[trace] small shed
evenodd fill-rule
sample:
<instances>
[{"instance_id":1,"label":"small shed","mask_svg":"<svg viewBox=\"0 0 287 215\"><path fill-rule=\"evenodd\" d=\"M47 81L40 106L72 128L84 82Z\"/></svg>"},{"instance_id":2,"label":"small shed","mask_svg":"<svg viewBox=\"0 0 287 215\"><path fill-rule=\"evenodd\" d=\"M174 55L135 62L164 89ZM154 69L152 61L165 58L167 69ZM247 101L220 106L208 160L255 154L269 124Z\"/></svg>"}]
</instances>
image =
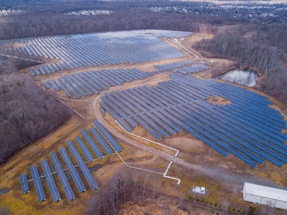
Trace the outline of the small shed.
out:
<instances>
[{"instance_id":1,"label":"small shed","mask_svg":"<svg viewBox=\"0 0 287 215\"><path fill-rule=\"evenodd\" d=\"M207 188L203 187L193 186L191 190L192 193L196 193L203 194L205 195L207 190L205 189Z\"/></svg>"},{"instance_id":2,"label":"small shed","mask_svg":"<svg viewBox=\"0 0 287 215\"><path fill-rule=\"evenodd\" d=\"M244 201L253 202L251 203L257 204L268 205L271 207L273 207L287 210L287 190L285 190L269 187L253 184L244 182L243 193L243 197Z\"/></svg>"}]
</instances>

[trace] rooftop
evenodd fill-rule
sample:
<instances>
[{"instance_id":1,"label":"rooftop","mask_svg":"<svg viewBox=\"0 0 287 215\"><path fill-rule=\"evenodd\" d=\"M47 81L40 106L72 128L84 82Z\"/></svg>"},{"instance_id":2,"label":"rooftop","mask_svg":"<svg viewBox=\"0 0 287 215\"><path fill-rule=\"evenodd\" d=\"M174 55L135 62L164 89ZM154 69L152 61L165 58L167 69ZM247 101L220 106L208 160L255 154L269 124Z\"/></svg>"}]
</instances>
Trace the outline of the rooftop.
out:
<instances>
[{"instance_id":1,"label":"rooftop","mask_svg":"<svg viewBox=\"0 0 287 215\"><path fill-rule=\"evenodd\" d=\"M258 196L265 197L282 201L286 201L287 203L287 190L285 190L269 187L258 185L244 182L244 187L245 193Z\"/></svg>"}]
</instances>

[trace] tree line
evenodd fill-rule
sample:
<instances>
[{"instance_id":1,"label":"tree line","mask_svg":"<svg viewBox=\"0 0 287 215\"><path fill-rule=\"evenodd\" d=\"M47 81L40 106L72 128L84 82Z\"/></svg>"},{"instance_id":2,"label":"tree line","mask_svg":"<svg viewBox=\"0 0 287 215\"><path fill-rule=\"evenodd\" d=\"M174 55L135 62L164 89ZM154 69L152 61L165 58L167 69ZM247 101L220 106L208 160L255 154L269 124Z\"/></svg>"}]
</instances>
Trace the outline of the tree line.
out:
<instances>
[{"instance_id":1,"label":"tree line","mask_svg":"<svg viewBox=\"0 0 287 215\"><path fill-rule=\"evenodd\" d=\"M215 32L217 28L211 23L200 21L203 20L208 20L207 16L184 15L180 14L156 13L147 10L139 9L135 9L133 10L124 10L109 15L87 16L79 16L73 15L69 16L65 15L37 14L27 14L5 17L5 22L0 22L0 39L5 39L22 38L42 36L53 35L76 34L84 33L128 30L149 29L162 29L169 30L192 31L200 31L202 24L206 24L207 28L204 29L210 33Z\"/></svg>"},{"instance_id":2,"label":"tree line","mask_svg":"<svg viewBox=\"0 0 287 215\"><path fill-rule=\"evenodd\" d=\"M125 1L105 2L89 0L78 1L54 0L49 1L41 0L3 0L0 4L0 9L9 9L22 10L24 14L1 17L0 28L0 39L6 39L32 37L52 35L74 34L96 32L145 29L156 29L175 30L192 31L197 32L203 30L200 26L203 24L207 26L203 29L211 33L216 32L218 26L256 23L260 26L262 22L279 23L285 23L281 19L287 19L285 14L265 18L259 17L250 19L249 13L259 13L263 12L270 13L274 12L274 9L258 9L255 11L248 9L248 5L243 9L236 9L235 5L233 9L227 10L208 3L200 2L172 2L164 0L154 1ZM88 16L64 15L66 13L81 10L111 10L115 12L109 15ZM151 7L161 7L186 8L188 13L181 14L176 9L171 11L153 12L147 9ZM275 10L278 13L282 10ZM275 37L273 40L277 41ZM282 26L281 24L278 29Z\"/></svg>"}]
</instances>

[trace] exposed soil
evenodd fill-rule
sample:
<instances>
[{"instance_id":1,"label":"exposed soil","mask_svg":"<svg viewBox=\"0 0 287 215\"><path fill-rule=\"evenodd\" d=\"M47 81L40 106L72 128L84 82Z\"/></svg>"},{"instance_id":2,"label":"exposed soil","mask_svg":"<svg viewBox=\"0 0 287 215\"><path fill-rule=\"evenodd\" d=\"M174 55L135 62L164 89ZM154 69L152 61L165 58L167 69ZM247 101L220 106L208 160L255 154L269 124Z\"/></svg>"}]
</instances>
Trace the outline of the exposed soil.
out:
<instances>
[{"instance_id":1,"label":"exposed soil","mask_svg":"<svg viewBox=\"0 0 287 215\"><path fill-rule=\"evenodd\" d=\"M232 104L232 103L231 101L219 96L215 96L217 97L211 97L205 100L208 102L214 105L218 105L219 104L224 105L224 106L228 104Z\"/></svg>"},{"instance_id":2,"label":"exposed soil","mask_svg":"<svg viewBox=\"0 0 287 215\"><path fill-rule=\"evenodd\" d=\"M24 43L20 43L16 42L13 44L13 48L22 48L26 45Z\"/></svg>"}]
</instances>

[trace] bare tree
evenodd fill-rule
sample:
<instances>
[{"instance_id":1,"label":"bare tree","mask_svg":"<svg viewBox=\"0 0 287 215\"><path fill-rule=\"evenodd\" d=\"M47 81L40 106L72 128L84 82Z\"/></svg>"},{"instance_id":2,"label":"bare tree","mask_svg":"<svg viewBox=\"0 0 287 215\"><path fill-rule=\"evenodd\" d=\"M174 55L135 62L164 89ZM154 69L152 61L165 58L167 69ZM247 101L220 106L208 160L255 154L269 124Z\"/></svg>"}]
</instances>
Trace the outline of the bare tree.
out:
<instances>
[{"instance_id":1,"label":"bare tree","mask_svg":"<svg viewBox=\"0 0 287 215\"><path fill-rule=\"evenodd\" d=\"M142 196L145 197L145 192L146 186L150 176L150 173L145 173L144 178L143 186L142 187Z\"/></svg>"},{"instance_id":2,"label":"bare tree","mask_svg":"<svg viewBox=\"0 0 287 215\"><path fill-rule=\"evenodd\" d=\"M70 110L56 99L56 98L42 90L29 76L21 74L14 73L7 75L5 71L10 68L9 67L2 69L5 70L1 76L0 81L0 110L1 114L0 127L1 132L0 139L0 145L1 149L0 156L0 164L7 160L10 156L18 150L26 146L30 143L48 134L64 123L71 115Z\"/></svg>"},{"instance_id":3,"label":"bare tree","mask_svg":"<svg viewBox=\"0 0 287 215\"><path fill-rule=\"evenodd\" d=\"M193 192L193 206L195 209L196 199L196 194L197 193Z\"/></svg>"},{"instance_id":4,"label":"bare tree","mask_svg":"<svg viewBox=\"0 0 287 215\"><path fill-rule=\"evenodd\" d=\"M222 201L222 205L224 212L224 214L227 214L228 208L230 204L228 200L227 199L223 199Z\"/></svg>"},{"instance_id":5,"label":"bare tree","mask_svg":"<svg viewBox=\"0 0 287 215\"><path fill-rule=\"evenodd\" d=\"M157 184L159 175L157 174L153 174L153 198L156 198L157 188L156 190L157 186L156 188Z\"/></svg>"},{"instance_id":6,"label":"bare tree","mask_svg":"<svg viewBox=\"0 0 287 215\"><path fill-rule=\"evenodd\" d=\"M271 200L267 200L266 204L267 202L267 204L265 208L266 208L266 215L274 215L273 211L274 213L274 202Z\"/></svg>"},{"instance_id":7,"label":"bare tree","mask_svg":"<svg viewBox=\"0 0 287 215\"><path fill-rule=\"evenodd\" d=\"M93 211L97 211L101 202L100 196L98 195L94 195L91 199L86 205L85 210L84 210L87 215L92 214L95 212Z\"/></svg>"},{"instance_id":8,"label":"bare tree","mask_svg":"<svg viewBox=\"0 0 287 215\"><path fill-rule=\"evenodd\" d=\"M137 172L137 173L133 175L133 182L136 195L137 196L139 192L139 185L140 187L139 183L141 176L141 172Z\"/></svg>"},{"instance_id":9,"label":"bare tree","mask_svg":"<svg viewBox=\"0 0 287 215\"><path fill-rule=\"evenodd\" d=\"M116 211L115 197L115 193L113 189L110 189L109 192L108 196L107 194L110 203L112 207L113 211L113 214L116 215L117 209Z\"/></svg>"},{"instance_id":10,"label":"bare tree","mask_svg":"<svg viewBox=\"0 0 287 215\"><path fill-rule=\"evenodd\" d=\"M8 208L4 207L0 207L0 215L10 215L11 213L11 212Z\"/></svg>"}]
</instances>

